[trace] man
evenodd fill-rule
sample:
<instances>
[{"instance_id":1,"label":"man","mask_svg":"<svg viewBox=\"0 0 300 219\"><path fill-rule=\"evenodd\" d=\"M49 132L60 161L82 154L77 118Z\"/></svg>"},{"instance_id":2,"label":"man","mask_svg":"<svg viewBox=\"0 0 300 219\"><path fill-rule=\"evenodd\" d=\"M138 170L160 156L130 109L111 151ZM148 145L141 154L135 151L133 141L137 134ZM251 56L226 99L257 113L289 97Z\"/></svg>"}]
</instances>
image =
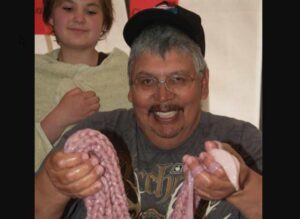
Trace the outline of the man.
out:
<instances>
[{"instance_id":1,"label":"man","mask_svg":"<svg viewBox=\"0 0 300 219\"><path fill-rule=\"evenodd\" d=\"M136 203L128 196L130 207L137 203L136 212L130 215L134 218L167 218L171 214L176 192L184 178L183 169L183 160L191 172L198 167L197 158L199 154L202 161L209 168L214 162L213 158L204 150L215 146L215 141L222 142L222 147L236 157L240 161L239 185L240 189L236 191L221 167L214 174L207 171L201 171L194 175L194 191L205 201L200 203L194 216L200 218L205 214L206 218L262 218L262 149L261 134L258 129L249 123L227 117L214 115L201 110L201 100L208 97L208 69L203 57L205 49L204 34L199 16L181 7L170 5L164 2L155 8L139 12L128 21L124 29L124 39L131 48L128 69L130 89L128 96L134 108L129 110L121 109L108 112L99 112L85 120L64 135L61 141L47 158L36 176L35 194L36 200L36 218L75 218L85 218L86 210L80 199L93 194L103 188L99 180L105 173L98 159L85 153L64 153L62 149L67 138L79 129L92 128L106 134L113 144L117 151L129 151L130 161L126 163L119 152L120 164L132 166L136 177L131 188L136 194Z\"/></svg>"}]
</instances>

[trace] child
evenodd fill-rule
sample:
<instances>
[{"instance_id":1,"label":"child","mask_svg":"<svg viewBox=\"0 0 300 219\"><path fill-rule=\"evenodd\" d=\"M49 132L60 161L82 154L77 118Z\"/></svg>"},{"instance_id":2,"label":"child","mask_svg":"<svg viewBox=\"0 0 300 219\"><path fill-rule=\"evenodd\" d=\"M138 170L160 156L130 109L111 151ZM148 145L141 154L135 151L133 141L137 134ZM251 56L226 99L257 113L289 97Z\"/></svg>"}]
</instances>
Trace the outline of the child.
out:
<instances>
[{"instance_id":1,"label":"child","mask_svg":"<svg viewBox=\"0 0 300 219\"><path fill-rule=\"evenodd\" d=\"M51 26L54 34L60 48L43 55L35 55L35 170L38 169L42 161L63 133L78 122L99 110L106 111L118 108L129 108L131 105L127 98L128 89L127 78L127 65L128 57L126 53L115 47L108 55L102 52L98 52L95 48L98 41L104 39L111 28L113 21L113 9L111 0L44 0L43 20L47 24Z\"/></svg>"}]
</instances>

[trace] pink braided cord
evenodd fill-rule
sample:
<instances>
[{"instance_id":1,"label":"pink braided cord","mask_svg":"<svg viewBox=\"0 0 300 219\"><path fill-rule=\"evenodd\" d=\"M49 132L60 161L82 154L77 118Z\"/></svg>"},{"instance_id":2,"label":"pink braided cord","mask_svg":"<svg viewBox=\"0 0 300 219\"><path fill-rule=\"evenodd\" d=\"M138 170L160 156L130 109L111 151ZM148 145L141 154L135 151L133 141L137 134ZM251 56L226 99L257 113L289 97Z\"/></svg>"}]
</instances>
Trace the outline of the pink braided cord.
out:
<instances>
[{"instance_id":1,"label":"pink braided cord","mask_svg":"<svg viewBox=\"0 0 300 219\"><path fill-rule=\"evenodd\" d=\"M101 178L102 187L99 192L84 199L87 210L87 219L129 219L128 204L120 169L117 154L112 144L107 137L98 131L91 129L84 129L78 131L69 137L64 146L64 150L66 153L79 152L85 152L87 153L92 151L97 157L101 166L106 170Z\"/></svg>"}]
</instances>

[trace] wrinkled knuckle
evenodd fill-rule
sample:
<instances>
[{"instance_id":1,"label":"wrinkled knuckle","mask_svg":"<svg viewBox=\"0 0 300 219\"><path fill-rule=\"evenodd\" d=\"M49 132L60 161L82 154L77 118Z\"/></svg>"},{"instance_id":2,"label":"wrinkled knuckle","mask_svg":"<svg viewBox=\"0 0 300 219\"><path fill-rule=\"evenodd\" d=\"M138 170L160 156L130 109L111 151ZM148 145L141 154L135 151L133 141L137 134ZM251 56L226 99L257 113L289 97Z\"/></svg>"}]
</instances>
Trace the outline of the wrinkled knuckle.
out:
<instances>
[{"instance_id":1,"label":"wrinkled knuckle","mask_svg":"<svg viewBox=\"0 0 300 219\"><path fill-rule=\"evenodd\" d=\"M67 187L66 189L66 186L58 182L54 182L56 183L53 183L56 188L60 191L64 193L69 192L68 189Z\"/></svg>"},{"instance_id":2,"label":"wrinkled knuckle","mask_svg":"<svg viewBox=\"0 0 300 219\"><path fill-rule=\"evenodd\" d=\"M51 164L55 169L59 169L64 167L64 162L62 158L61 152L60 152L56 154L55 153L51 160Z\"/></svg>"},{"instance_id":3,"label":"wrinkled knuckle","mask_svg":"<svg viewBox=\"0 0 300 219\"><path fill-rule=\"evenodd\" d=\"M75 175L72 173L67 173L65 177L65 182L67 183L71 182L75 180Z\"/></svg>"},{"instance_id":4,"label":"wrinkled knuckle","mask_svg":"<svg viewBox=\"0 0 300 219\"><path fill-rule=\"evenodd\" d=\"M92 171L93 167L94 169L94 165L89 161L88 161L84 163L82 167L85 171L86 172L88 172Z\"/></svg>"},{"instance_id":5,"label":"wrinkled knuckle","mask_svg":"<svg viewBox=\"0 0 300 219\"><path fill-rule=\"evenodd\" d=\"M91 190L93 193L97 192L101 189L102 185L100 181L97 181L94 185Z\"/></svg>"},{"instance_id":6,"label":"wrinkled knuckle","mask_svg":"<svg viewBox=\"0 0 300 219\"><path fill-rule=\"evenodd\" d=\"M95 171L94 169L93 171L89 173L89 180L95 182L99 177Z\"/></svg>"},{"instance_id":7,"label":"wrinkled knuckle","mask_svg":"<svg viewBox=\"0 0 300 219\"><path fill-rule=\"evenodd\" d=\"M69 177L65 177L61 179L59 177L57 180L58 183L64 185L68 185L71 181L67 178Z\"/></svg>"},{"instance_id":8,"label":"wrinkled knuckle","mask_svg":"<svg viewBox=\"0 0 300 219\"><path fill-rule=\"evenodd\" d=\"M70 186L70 190L72 193L76 193L74 192L78 193L81 189L81 187L79 183L74 183Z\"/></svg>"},{"instance_id":9,"label":"wrinkled knuckle","mask_svg":"<svg viewBox=\"0 0 300 219\"><path fill-rule=\"evenodd\" d=\"M204 181L203 183L206 188L210 190L210 189L214 189L214 185L213 184L211 181Z\"/></svg>"}]
</instances>

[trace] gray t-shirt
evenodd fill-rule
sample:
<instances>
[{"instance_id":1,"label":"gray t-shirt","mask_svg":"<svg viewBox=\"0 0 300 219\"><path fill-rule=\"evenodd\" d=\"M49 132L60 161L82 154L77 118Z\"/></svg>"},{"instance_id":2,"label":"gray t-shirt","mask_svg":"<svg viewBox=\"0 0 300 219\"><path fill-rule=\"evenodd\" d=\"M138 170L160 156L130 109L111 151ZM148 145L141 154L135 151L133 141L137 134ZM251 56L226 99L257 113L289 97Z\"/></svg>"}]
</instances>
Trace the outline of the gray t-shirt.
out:
<instances>
[{"instance_id":1,"label":"gray t-shirt","mask_svg":"<svg viewBox=\"0 0 300 219\"><path fill-rule=\"evenodd\" d=\"M69 136L80 129L89 128L97 130L101 132L107 136L115 147L119 157L121 169L128 199L130 212L132 218L165 218L172 210L172 205L169 203L174 203L176 199L175 191L184 179L182 158L184 154L188 154L198 156L204 149L204 142L208 140L216 140L228 143L233 146L235 150L239 152L249 167L260 173L262 172L262 136L260 131L250 123L227 117L214 115L207 112L202 112L200 121L197 128L189 139L175 149L169 150L163 150L159 149L150 141L146 137L138 126L136 122L133 110L118 109L110 112L99 112L94 114L76 126L64 135L56 148L61 148ZM214 201L208 202L202 201L194 218L198 218L205 213L207 218L221 219L222 218L243 218L239 211L226 201ZM86 217L86 210L82 200L72 200L67 207L65 212L63 218L82 219ZM142 202L138 203L138 196Z\"/></svg>"}]
</instances>

